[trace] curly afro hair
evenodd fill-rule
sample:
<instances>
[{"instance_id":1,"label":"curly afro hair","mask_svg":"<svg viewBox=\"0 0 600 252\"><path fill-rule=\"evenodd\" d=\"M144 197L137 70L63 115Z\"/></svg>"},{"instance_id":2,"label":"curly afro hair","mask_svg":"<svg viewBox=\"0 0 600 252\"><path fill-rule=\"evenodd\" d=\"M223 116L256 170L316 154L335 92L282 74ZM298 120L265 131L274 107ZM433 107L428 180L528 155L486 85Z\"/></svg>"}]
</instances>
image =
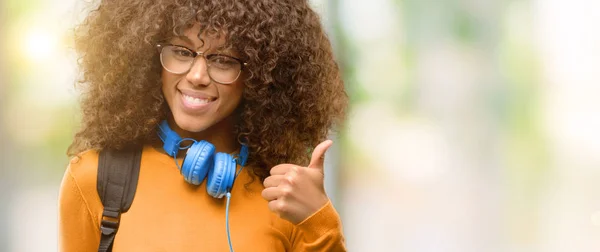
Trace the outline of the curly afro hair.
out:
<instances>
[{"instance_id":1,"label":"curly afro hair","mask_svg":"<svg viewBox=\"0 0 600 252\"><path fill-rule=\"evenodd\" d=\"M308 164L310 150L326 137L330 130L340 125L344 118L348 98L328 39L317 15L306 0L103 0L75 30L75 49L80 54L79 64L83 75L79 83L82 94L82 124L66 154L73 155L88 149L125 148L132 145L153 144L158 140L156 131L158 123L166 118L170 112L161 91L161 66L155 45L173 36L180 36L187 27L199 23L203 32L225 35L226 45L237 51L248 64L245 72L243 101L238 109L240 120L236 129L237 139L247 144L250 150L249 166L253 168L253 173L262 179L267 177L272 166L282 163Z\"/></svg>"}]
</instances>

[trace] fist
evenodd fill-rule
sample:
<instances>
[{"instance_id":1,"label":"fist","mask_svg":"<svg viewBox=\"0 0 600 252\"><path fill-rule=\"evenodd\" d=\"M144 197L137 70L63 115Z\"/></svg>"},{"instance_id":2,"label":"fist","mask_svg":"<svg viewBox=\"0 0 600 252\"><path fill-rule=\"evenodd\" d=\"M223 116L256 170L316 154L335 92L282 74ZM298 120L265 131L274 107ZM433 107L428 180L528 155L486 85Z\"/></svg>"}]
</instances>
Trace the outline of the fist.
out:
<instances>
[{"instance_id":1,"label":"fist","mask_svg":"<svg viewBox=\"0 0 600 252\"><path fill-rule=\"evenodd\" d=\"M333 143L331 140L326 140L315 147L312 155L310 164L306 167L292 164L280 164L271 168L270 173L271 175L265 179L263 184L265 188L262 192L262 197L268 201L268 206L271 211L294 224L298 224L316 212L327 203L329 199L325 192L324 185L324 155L326 151Z\"/></svg>"}]
</instances>

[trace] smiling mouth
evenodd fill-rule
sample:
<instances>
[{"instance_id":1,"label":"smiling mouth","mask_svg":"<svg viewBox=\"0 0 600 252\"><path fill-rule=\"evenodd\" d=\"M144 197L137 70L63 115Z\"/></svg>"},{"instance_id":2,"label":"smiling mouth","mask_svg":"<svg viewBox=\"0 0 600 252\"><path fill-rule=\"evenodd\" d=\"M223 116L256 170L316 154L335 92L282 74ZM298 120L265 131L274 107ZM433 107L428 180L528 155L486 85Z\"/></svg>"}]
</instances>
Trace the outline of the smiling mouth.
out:
<instances>
[{"instance_id":1,"label":"smiling mouth","mask_svg":"<svg viewBox=\"0 0 600 252\"><path fill-rule=\"evenodd\" d=\"M207 104L217 99L215 98L198 98L182 94L183 98L186 102L187 103L191 105L202 105Z\"/></svg>"}]
</instances>

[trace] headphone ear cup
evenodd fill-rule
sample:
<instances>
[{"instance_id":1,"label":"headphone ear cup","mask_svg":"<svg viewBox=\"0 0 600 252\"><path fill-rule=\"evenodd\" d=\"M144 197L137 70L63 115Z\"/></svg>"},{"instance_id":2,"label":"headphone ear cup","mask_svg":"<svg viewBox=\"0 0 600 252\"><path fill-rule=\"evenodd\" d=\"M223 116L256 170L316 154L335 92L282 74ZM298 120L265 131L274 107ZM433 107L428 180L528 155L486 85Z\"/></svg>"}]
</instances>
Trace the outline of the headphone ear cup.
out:
<instances>
[{"instance_id":1,"label":"headphone ear cup","mask_svg":"<svg viewBox=\"0 0 600 252\"><path fill-rule=\"evenodd\" d=\"M207 193L213 197L217 198L221 198L226 195L227 190L231 188L233 184L235 175L236 167L236 163L232 156L228 154L224 153L216 153L214 159L214 168L208 171L207 187Z\"/></svg>"},{"instance_id":2,"label":"headphone ear cup","mask_svg":"<svg viewBox=\"0 0 600 252\"><path fill-rule=\"evenodd\" d=\"M206 176L207 173L213 165L213 161L212 157L215 151L215 147L210 143L206 141L200 141L195 143L188 149L182 165L182 169L181 172L185 179L188 183L196 185L200 185Z\"/></svg>"}]
</instances>

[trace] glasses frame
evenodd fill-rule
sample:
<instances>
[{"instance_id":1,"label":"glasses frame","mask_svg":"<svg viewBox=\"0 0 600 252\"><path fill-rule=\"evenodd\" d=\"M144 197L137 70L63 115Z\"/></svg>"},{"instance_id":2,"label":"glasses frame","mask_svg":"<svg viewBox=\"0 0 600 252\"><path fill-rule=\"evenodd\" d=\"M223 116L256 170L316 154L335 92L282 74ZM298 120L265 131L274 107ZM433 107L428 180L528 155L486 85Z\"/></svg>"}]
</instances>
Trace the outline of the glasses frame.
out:
<instances>
[{"instance_id":1,"label":"glasses frame","mask_svg":"<svg viewBox=\"0 0 600 252\"><path fill-rule=\"evenodd\" d=\"M207 72L211 80L221 84L231 84L239 79L244 68L249 64L240 59L229 55L216 53L207 54L204 52L199 51L195 51L191 49L184 46L174 44L166 43L157 43L156 47L159 53L160 57L161 66L167 71L174 74L184 74L189 72L195 63L198 56L202 56L206 60L207 64ZM229 82L221 82L214 79L211 75L209 69L211 67L209 59L215 56L222 56L227 57L239 62L241 67L239 73L233 81ZM166 68L164 65L162 57L163 57L163 49L169 46L173 46L177 47L182 48L192 53L193 57L194 58L190 64L189 68L185 71L178 73L179 72L174 72Z\"/></svg>"}]
</instances>

